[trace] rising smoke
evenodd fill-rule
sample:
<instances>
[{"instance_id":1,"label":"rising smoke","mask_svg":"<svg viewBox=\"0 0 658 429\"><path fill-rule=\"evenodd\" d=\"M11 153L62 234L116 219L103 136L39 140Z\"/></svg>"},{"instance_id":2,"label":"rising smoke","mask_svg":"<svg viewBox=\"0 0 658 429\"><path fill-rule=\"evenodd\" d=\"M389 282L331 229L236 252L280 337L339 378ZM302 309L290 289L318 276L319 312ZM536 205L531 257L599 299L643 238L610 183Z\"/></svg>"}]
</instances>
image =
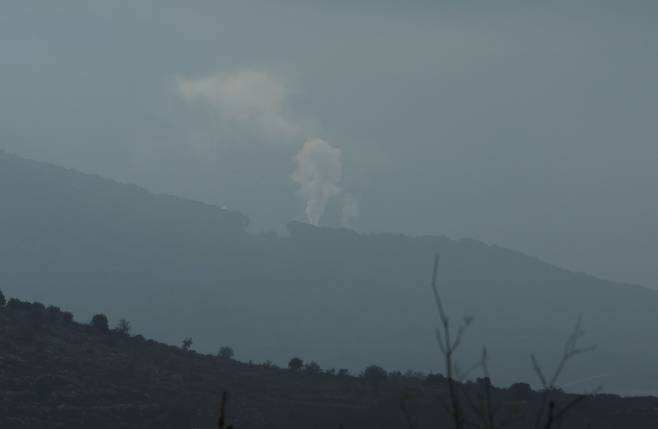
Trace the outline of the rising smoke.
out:
<instances>
[{"instance_id":1,"label":"rising smoke","mask_svg":"<svg viewBox=\"0 0 658 429\"><path fill-rule=\"evenodd\" d=\"M176 76L176 91L186 102L202 102L213 108L220 118L259 131L267 140L282 141L295 141L308 132L301 119L290 113L287 107L289 95L287 86L285 82L267 73L249 69L245 69L234 73L218 74L198 79ZM351 226L358 215L358 203L352 195L341 188L342 171L341 150L321 139L315 138L306 141L296 156L296 169L289 177L300 186L299 192L305 200L305 210L306 220L313 225L318 225L331 199L336 197L342 206L341 211L341 221L344 226Z\"/></svg>"},{"instance_id":2,"label":"rising smoke","mask_svg":"<svg viewBox=\"0 0 658 429\"><path fill-rule=\"evenodd\" d=\"M358 203L354 196L350 193L344 192L343 195L343 203L341 217L341 221L342 225L347 227L352 226L354 221L358 218L359 212L359 208Z\"/></svg>"},{"instance_id":3,"label":"rising smoke","mask_svg":"<svg viewBox=\"0 0 658 429\"><path fill-rule=\"evenodd\" d=\"M306 202L305 211L307 221L314 225L318 225L321 218L324 213L331 198L343 195L344 200L343 209L343 222L347 221L351 223L357 213L355 200L343 191L340 186L342 175L341 150L320 139L311 139L305 142L301 150L295 156L297 167L290 177L300 186L300 192Z\"/></svg>"}]
</instances>

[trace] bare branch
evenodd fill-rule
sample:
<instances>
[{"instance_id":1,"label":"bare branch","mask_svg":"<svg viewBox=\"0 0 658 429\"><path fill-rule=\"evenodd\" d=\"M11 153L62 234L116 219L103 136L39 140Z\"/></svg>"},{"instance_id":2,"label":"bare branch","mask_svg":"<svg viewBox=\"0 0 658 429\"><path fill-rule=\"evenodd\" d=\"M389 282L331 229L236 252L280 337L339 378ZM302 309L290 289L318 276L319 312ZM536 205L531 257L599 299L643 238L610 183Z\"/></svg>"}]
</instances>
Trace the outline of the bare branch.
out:
<instances>
[{"instance_id":1,"label":"bare branch","mask_svg":"<svg viewBox=\"0 0 658 429\"><path fill-rule=\"evenodd\" d=\"M531 359L535 373L536 373L540 380L544 389L548 389L548 384L541 368L537 361L536 357L533 355L531 355Z\"/></svg>"}]
</instances>

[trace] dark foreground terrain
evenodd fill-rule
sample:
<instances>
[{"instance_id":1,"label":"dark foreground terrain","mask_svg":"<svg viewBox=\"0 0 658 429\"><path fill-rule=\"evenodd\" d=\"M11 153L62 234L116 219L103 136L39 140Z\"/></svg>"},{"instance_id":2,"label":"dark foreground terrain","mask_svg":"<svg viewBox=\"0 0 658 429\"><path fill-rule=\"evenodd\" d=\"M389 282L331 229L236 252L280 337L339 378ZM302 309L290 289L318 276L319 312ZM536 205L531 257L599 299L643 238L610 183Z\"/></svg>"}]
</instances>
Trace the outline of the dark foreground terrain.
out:
<instances>
[{"instance_id":1,"label":"dark foreground terrain","mask_svg":"<svg viewBox=\"0 0 658 429\"><path fill-rule=\"evenodd\" d=\"M433 428L450 427L443 404L448 400L446 380L440 376L389 374L385 380L321 370L312 364L298 370L274 368L271 364L242 363L231 359L202 354L123 333L73 321L71 314L52 307L12 300L0 309L0 427L4 429L21 428L216 428L219 401L225 389L230 392L227 410L228 422L238 428L356 428ZM654 428L658 426L658 397L630 398L598 394L573 407L554 428ZM523 384L518 384L506 389L493 389L491 396L497 424L513 418L512 428L534 427L534 411L542 395ZM480 407L483 379L458 386L472 398L472 403L463 405L469 410ZM554 397L559 407L572 401L576 396L557 392ZM467 411L469 418L475 418L474 411Z\"/></svg>"}]
</instances>

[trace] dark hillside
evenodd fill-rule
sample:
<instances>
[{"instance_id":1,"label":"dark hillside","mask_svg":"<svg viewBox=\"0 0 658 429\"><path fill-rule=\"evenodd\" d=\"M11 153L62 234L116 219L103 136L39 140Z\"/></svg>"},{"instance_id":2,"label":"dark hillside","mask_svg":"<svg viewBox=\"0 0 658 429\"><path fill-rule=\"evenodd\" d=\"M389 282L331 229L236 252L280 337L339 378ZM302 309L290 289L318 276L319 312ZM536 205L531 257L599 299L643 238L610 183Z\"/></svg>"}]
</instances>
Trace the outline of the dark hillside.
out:
<instances>
[{"instance_id":1,"label":"dark hillside","mask_svg":"<svg viewBox=\"0 0 658 429\"><path fill-rule=\"evenodd\" d=\"M0 308L0 425L3 429L34 428L72 429L163 428L212 428L217 418L217 404L224 390L230 391L227 413L228 420L237 429L281 427L292 428L336 428L342 424L346 428L408 428L401 404L419 428L444 427L446 416L440 403L446 399L446 379L391 374L377 388L367 379L307 369L295 372L266 365L248 364L185 350L135 336L127 335L73 322L69 315L56 308L12 300L7 307ZM562 423L561 428L653 428L658 418L658 398L623 399L612 395L598 395L574 408ZM513 416L520 420L510 428L531 428L533 406L540 396L519 383L510 389L494 389L493 394L501 410L498 414L501 420ZM481 385L470 383L463 388L477 397ZM558 403L569 403L575 396L560 394L555 397Z\"/></svg>"}]
</instances>

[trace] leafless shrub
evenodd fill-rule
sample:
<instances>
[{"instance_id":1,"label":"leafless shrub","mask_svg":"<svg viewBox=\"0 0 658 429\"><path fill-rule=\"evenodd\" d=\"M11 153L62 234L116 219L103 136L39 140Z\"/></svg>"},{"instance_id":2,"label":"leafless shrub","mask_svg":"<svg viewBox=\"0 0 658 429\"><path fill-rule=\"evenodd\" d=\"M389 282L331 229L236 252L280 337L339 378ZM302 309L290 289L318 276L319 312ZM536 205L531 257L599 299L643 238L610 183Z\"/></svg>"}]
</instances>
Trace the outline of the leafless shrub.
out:
<instances>
[{"instance_id":1,"label":"leafless shrub","mask_svg":"<svg viewBox=\"0 0 658 429\"><path fill-rule=\"evenodd\" d=\"M599 387L592 392L580 395L560 409L556 411L556 404L550 397L558 388L557 383L567 363L575 357L594 349L594 346L580 347L579 343L584 334L582 327L582 318L579 317L571 334L565 343L562 356L555 371L551 377L547 378L544 373L535 356L531 354L531 359L533 368L539 379L542 385L543 390L539 408L537 412L534 429L539 429L543 420L545 420L544 428L549 429L560 419L565 416L568 411L576 405L601 389Z\"/></svg>"},{"instance_id":2,"label":"leafless shrub","mask_svg":"<svg viewBox=\"0 0 658 429\"><path fill-rule=\"evenodd\" d=\"M459 371L455 361L455 353L462 343L465 332L472 324L473 318L467 316L455 331L451 325L438 289L437 282L439 256L435 254L431 285L441 325L435 331L436 339L445 362L445 373L447 378L449 403L441 403L449 413L455 429L463 429L467 426L485 429L501 429L519 420L515 418L497 422L496 416L501 404L494 404L489 370L487 349L483 348L480 360L465 372ZM558 390L557 383L568 362L574 358L593 349L595 347L581 347L580 342L584 334L581 317L579 317L573 331L565 343L562 356L554 373L550 378L546 377L535 356L531 355L533 368L543 387L540 403L536 412L534 429L550 429L556 424L575 406L597 392L599 388L591 392L580 395L560 408L558 408L551 395ZM476 402L466 390L462 382L476 369L482 370L484 378L480 379L481 391ZM477 421L467 420L464 405L468 406Z\"/></svg>"}]
</instances>

